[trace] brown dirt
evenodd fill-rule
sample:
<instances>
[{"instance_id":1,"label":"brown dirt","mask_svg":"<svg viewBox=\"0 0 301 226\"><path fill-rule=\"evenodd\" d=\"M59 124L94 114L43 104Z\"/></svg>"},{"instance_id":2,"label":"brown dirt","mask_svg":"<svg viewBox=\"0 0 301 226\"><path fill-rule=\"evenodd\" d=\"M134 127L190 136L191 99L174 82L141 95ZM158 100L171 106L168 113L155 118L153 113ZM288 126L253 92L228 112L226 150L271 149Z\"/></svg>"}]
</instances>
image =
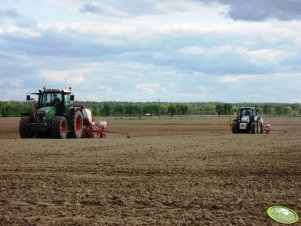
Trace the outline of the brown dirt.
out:
<instances>
[{"instance_id":1,"label":"brown dirt","mask_svg":"<svg viewBox=\"0 0 301 226\"><path fill-rule=\"evenodd\" d=\"M171 119L163 118L134 120L124 119L109 119L108 129L115 131L130 131L131 140L122 135L109 134L107 139L67 139L63 140L43 139L19 139L18 130L18 118L0 118L0 197L0 225L101 225L105 224L116 225L173 225L178 224L197 225L279 225L267 217L266 210L270 205L282 205L292 208L301 216L301 169L300 165L301 155L301 118L271 118L267 120L272 123L273 129L284 129L288 132L274 131L269 134L231 134L229 127L229 119L224 117L192 117Z\"/></svg>"}]
</instances>

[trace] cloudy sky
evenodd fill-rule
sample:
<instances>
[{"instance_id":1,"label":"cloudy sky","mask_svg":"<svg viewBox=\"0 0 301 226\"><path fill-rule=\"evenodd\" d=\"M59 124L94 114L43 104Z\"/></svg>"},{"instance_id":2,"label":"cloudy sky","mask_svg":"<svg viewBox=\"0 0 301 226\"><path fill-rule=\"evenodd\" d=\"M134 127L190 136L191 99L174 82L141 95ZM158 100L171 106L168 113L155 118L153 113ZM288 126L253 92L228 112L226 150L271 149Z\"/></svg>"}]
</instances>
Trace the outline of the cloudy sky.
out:
<instances>
[{"instance_id":1,"label":"cloudy sky","mask_svg":"<svg viewBox=\"0 0 301 226\"><path fill-rule=\"evenodd\" d=\"M251 0L247 1L235 0L155 0L0 0L0 100L24 100L26 92L33 92L44 86L61 88L72 86L78 100L88 101L152 101L193 102L219 101L226 102L301 102L301 0Z\"/></svg>"}]
</instances>

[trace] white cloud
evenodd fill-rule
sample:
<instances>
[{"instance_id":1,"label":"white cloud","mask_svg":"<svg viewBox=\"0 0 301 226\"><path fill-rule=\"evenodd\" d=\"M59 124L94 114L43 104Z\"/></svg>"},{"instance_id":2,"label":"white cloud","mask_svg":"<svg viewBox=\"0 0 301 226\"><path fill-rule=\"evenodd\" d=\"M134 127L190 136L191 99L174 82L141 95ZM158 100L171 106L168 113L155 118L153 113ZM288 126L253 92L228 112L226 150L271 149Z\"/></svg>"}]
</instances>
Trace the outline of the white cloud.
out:
<instances>
[{"instance_id":1,"label":"white cloud","mask_svg":"<svg viewBox=\"0 0 301 226\"><path fill-rule=\"evenodd\" d=\"M56 70L43 70L39 72L37 76L39 79L43 79L48 82L54 82L65 83L65 85L74 85L79 84L85 81L85 74L84 76L85 70L81 69L82 70L64 70L60 71Z\"/></svg>"},{"instance_id":2,"label":"white cloud","mask_svg":"<svg viewBox=\"0 0 301 226\"><path fill-rule=\"evenodd\" d=\"M251 60L252 61L259 64L268 63L278 63L281 58L286 56L287 54L283 51L275 49L261 49L259 50L249 51L248 50L247 55Z\"/></svg>"},{"instance_id":3,"label":"white cloud","mask_svg":"<svg viewBox=\"0 0 301 226\"><path fill-rule=\"evenodd\" d=\"M148 95L152 95L151 96L155 94L156 90L160 87L160 84L158 83L139 83L141 84L137 84L136 87L139 90Z\"/></svg>"},{"instance_id":4,"label":"white cloud","mask_svg":"<svg viewBox=\"0 0 301 226\"><path fill-rule=\"evenodd\" d=\"M288 72L284 73L276 73L275 75L275 79L282 80L292 80L292 79L296 80L297 79L300 83L301 81L301 72ZM299 84L300 86L301 88L301 83Z\"/></svg>"},{"instance_id":5,"label":"white cloud","mask_svg":"<svg viewBox=\"0 0 301 226\"><path fill-rule=\"evenodd\" d=\"M251 75L246 74L244 75L227 75L219 77L218 80L219 83L236 83L240 82L244 80L249 80L254 79L258 76L256 75L249 74Z\"/></svg>"},{"instance_id":6,"label":"white cloud","mask_svg":"<svg viewBox=\"0 0 301 226\"><path fill-rule=\"evenodd\" d=\"M182 49L181 52L185 54L200 55L204 54L205 52L206 54L206 50L203 48L197 45L192 45L194 46L189 46Z\"/></svg>"},{"instance_id":7,"label":"white cloud","mask_svg":"<svg viewBox=\"0 0 301 226\"><path fill-rule=\"evenodd\" d=\"M70 10L74 11L76 10L81 6L83 1L81 0L19 0L25 2L22 4L25 4L31 2L31 4L35 5L37 4L42 5L44 4L52 6L55 5L62 7L66 10Z\"/></svg>"},{"instance_id":8,"label":"white cloud","mask_svg":"<svg viewBox=\"0 0 301 226\"><path fill-rule=\"evenodd\" d=\"M20 27L14 26L12 26L5 29L1 29L0 27L0 35L2 35L4 34L18 37L27 38L36 38L41 36L41 33L37 31L35 31L31 29Z\"/></svg>"},{"instance_id":9,"label":"white cloud","mask_svg":"<svg viewBox=\"0 0 301 226\"><path fill-rule=\"evenodd\" d=\"M102 85L98 85L99 90L101 93L112 94L113 93L113 89L110 87Z\"/></svg>"},{"instance_id":10,"label":"white cloud","mask_svg":"<svg viewBox=\"0 0 301 226\"><path fill-rule=\"evenodd\" d=\"M212 18L214 15L217 19L217 16L221 13L227 11L229 7L224 5L214 4L208 5L200 4L196 4L196 2L191 1L175 0L173 1L158 1L156 8L160 10L160 11L168 14L171 13L177 13L182 14L187 12L192 13L200 13L205 17L209 18L208 17Z\"/></svg>"}]
</instances>

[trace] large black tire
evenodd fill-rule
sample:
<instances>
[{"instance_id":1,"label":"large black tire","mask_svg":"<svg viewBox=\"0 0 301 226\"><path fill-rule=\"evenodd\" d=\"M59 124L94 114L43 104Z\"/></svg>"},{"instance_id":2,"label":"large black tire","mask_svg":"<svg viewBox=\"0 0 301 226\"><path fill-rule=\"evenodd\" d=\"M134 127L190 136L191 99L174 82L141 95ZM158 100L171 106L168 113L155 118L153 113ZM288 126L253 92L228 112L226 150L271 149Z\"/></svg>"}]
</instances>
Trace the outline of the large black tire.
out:
<instances>
[{"instance_id":1,"label":"large black tire","mask_svg":"<svg viewBox=\"0 0 301 226\"><path fill-rule=\"evenodd\" d=\"M31 116L22 116L20 120L19 127L19 133L21 138L33 138L34 136L34 135L30 130L29 124L31 121Z\"/></svg>"},{"instance_id":2,"label":"large black tire","mask_svg":"<svg viewBox=\"0 0 301 226\"><path fill-rule=\"evenodd\" d=\"M257 133L257 122L252 122L251 125L251 133L253 134Z\"/></svg>"},{"instance_id":3,"label":"large black tire","mask_svg":"<svg viewBox=\"0 0 301 226\"><path fill-rule=\"evenodd\" d=\"M76 111L71 121L70 127L71 125L70 132L70 137L73 138L81 138L83 130L83 117L81 111Z\"/></svg>"},{"instance_id":4,"label":"large black tire","mask_svg":"<svg viewBox=\"0 0 301 226\"><path fill-rule=\"evenodd\" d=\"M232 133L239 133L238 126L238 122L237 121L233 121L232 128Z\"/></svg>"},{"instance_id":5,"label":"large black tire","mask_svg":"<svg viewBox=\"0 0 301 226\"><path fill-rule=\"evenodd\" d=\"M262 126L260 122L258 122L257 125L257 133L259 134L263 132L263 130Z\"/></svg>"},{"instance_id":6,"label":"large black tire","mask_svg":"<svg viewBox=\"0 0 301 226\"><path fill-rule=\"evenodd\" d=\"M56 116L56 117L53 122L52 128L51 130L52 138L60 139L61 138L63 139L67 137L68 125L66 118L63 116Z\"/></svg>"},{"instance_id":7,"label":"large black tire","mask_svg":"<svg viewBox=\"0 0 301 226\"><path fill-rule=\"evenodd\" d=\"M258 124L258 129L259 133L263 133L264 131L264 127L262 119L259 119Z\"/></svg>"}]
</instances>

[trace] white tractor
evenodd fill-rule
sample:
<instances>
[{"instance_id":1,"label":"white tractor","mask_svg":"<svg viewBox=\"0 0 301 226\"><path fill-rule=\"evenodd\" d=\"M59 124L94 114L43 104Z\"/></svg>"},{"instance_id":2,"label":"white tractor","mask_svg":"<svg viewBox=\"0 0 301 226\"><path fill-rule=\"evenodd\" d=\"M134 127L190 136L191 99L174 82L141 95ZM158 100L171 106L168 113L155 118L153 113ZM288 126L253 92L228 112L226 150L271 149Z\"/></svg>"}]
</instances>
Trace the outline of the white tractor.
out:
<instances>
[{"instance_id":1,"label":"white tractor","mask_svg":"<svg viewBox=\"0 0 301 226\"><path fill-rule=\"evenodd\" d=\"M232 133L250 133L254 134L258 133L262 133L264 132L264 128L263 119L257 115L258 111L258 109L254 107L240 107L237 117L233 120L232 127Z\"/></svg>"}]
</instances>

